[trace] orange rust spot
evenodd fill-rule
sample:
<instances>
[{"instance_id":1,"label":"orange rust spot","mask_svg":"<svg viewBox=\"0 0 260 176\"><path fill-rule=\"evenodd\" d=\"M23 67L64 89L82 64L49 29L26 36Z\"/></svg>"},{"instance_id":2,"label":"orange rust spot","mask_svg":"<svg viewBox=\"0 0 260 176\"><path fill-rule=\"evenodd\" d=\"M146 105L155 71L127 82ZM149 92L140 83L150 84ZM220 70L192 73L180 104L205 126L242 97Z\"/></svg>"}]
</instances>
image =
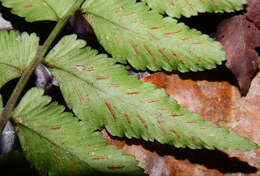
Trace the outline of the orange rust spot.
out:
<instances>
[{"instance_id":1,"label":"orange rust spot","mask_svg":"<svg viewBox=\"0 0 260 176\"><path fill-rule=\"evenodd\" d=\"M140 49L139 49L137 44L132 41L129 42L131 46L134 50L137 55L141 54L140 53Z\"/></svg>"},{"instance_id":2,"label":"orange rust spot","mask_svg":"<svg viewBox=\"0 0 260 176\"><path fill-rule=\"evenodd\" d=\"M142 21L137 21L133 22L133 24L144 24L144 22Z\"/></svg>"},{"instance_id":3,"label":"orange rust spot","mask_svg":"<svg viewBox=\"0 0 260 176\"><path fill-rule=\"evenodd\" d=\"M131 92L127 92L127 95L131 95L138 94L141 92L135 91Z\"/></svg>"},{"instance_id":4,"label":"orange rust spot","mask_svg":"<svg viewBox=\"0 0 260 176\"><path fill-rule=\"evenodd\" d=\"M148 45L143 44L144 47L149 54L152 58L154 60L158 59L157 58L156 56L152 51L152 49L147 46Z\"/></svg>"},{"instance_id":5,"label":"orange rust spot","mask_svg":"<svg viewBox=\"0 0 260 176\"><path fill-rule=\"evenodd\" d=\"M117 13L122 11L122 8L118 8L113 11L113 12Z\"/></svg>"},{"instance_id":6,"label":"orange rust spot","mask_svg":"<svg viewBox=\"0 0 260 176\"><path fill-rule=\"evenodd\" d=\"M148 126L146 122L143 117L139 114L137 114L136 117L141 121L145 128L148 128Z\"/></svg>"},{"instance_id":7,"label":"orange rust spot","mask_svg":"<svg viewBox=\"0 0 260 176\"><path fill-rule=\"evenodd\" d=\"M115 113L113 110L112 106L106 101L104 101L104 102L106 106L110 112L112 116L114 119L115 120L117 120L117 116L116 118Z\"/></svg>"},{"instance_id":8,"label":"orange rust spot","mask_svg":"<svg viewBox=\"0 0 260 176\"><path fill-rule=\"evenodd\" d=\"M151 103L160 102L160 99L154 99L150 100L144 100L140 103Z\"/></svg>"},{"instance_id":9,"label":"orange rust spot","mask_svg":"<svg viewBox=\"0 0 260 176\"><path fill-rule=\"evenodd\" d=\"M167 132L163 126L159 125L158 126L164 134L167 134Z\"/></svg>"},{"instance_id":10,"label":"orange rust spot","mask_svg":"<svg viewBox=\"0 0 260 176\"><path fill-rule=\"evenodd\" d=\"M164 35L172 35L182 32L182 30L176 30L178 31L169 32L165 32Z\"/></svg>"},{"instance_id":11,"label":"orange rust spot","mask_svg":"<svg viewBox=\"0 0 260 176\"><path fill-rule=\"evenodd\" d=\"M191 120L192 121L187 121L187 123L197 123L197 121Z\"/></svg>"},{"instance_id":12,"label":"orange rust spot","mask_svg":"<svg viewBox=\"0 0 260 176\"><path fill-rule=\"evenodd\" d=\"M95 71L96 69L92 67L88 68L87 68L84 70L91 72L91 71Z\"/></svg>"},{"instance_id":13,"label":"orange rust spot","mask_svg":"<svg viewBox=\"0 0 260 176\"><path fill-rule=\"evenodd\" d=\"M109 79L109 76L97 76L96 79L98 80L102 80Z\"/></svg>"},{"instance_id":14,"label":"orange rust spot","mask_svg":"<svg viewBox=\"0 0 260 176\"><path fill-rule=\"evenodd\" d=\"M126 118L129 123L131 123L131 119L125 111L123 114L125 118Z\"/></svg>"},{"instance_id":15,"label":"orange rust spot","mask_svg":"<svg viewBox=\"0 0 260 176\"><path fill-rule=\"evenodd\" d=\"M52 64L49 64L49 63L46 65L52 68L56 65ZM40 47L39 46L39 48L40 48Z\"/></svg>"},{"instance_id":16,"label":"orange rust spot","mask_svg":"<svg viewBox=\"0 0 260 176\"><path fill-rule=\"evenodd\" d=\"M22 8L26 8L34 6L31 4L27 4L23 6L22 7Z\"/></svg>"},{"instance_id":17,"label":"orange rust spot","mask_svg":"<svg viewBox=\"0 0 260 176\"><path fill-rule=\"evenodd\" d=\"M92 160L101 160L108 159L108 156L95 156L97 157L93 157Z\"/></svg>"},{"instance_id":18,"label":"orange rust spot","mask_svg":"<svg viewBox=\"0 0 260 176\"><path fill-rule=\"evenodd\" d=\"M203 44L205 42L192 42L192 44Z\"/></svg>"},{"instance_id":19,"label":"orange rust spot","mask_svg":"<svg viewBox=\"0 0 260 176\"><path fill-rule=\"evenodd\" d=\"M165 122L165 120L161 119L156 121L160 124Z\"/></svg>"},{"instance_id":20,"label":"orange rust spot","mask_svg":"<svg viewBox=\"0 0 260 176\"><path fill-rule=\"evenodd\" d=\"M53 126L48 129L55 130L61 129L61 126Z\"/></svg>"},{"instance_id":21,"label":"orange rust spot","mask_svg":"<svg viewBox=\"0 0 260 176\"><path fill-rule=\"evenodd\" d=\"M185 60L182 56L178 54L174 51L173 50L173 55L181 62L183 63Z\"/></svg>"},{"instance_id":22,"label":"orange rust spot","mask_svg":"<svg viewBox=\"0 0 260 176\"><path fill-rule=\"evenodd\" d=\"M77 64L76 67L77 70L81 71L85 70L85 69L84 65L80 64Z\"/></svg>"},{"instance_id":23,"label":"orange rust spot","mask_svg":"<svg viewBox=\"0 0 260 176\"><path fill-rule=\"evenodd\" d=\"M204 129L208 129L210 127L206 126L202 126L197 128Z\"/></svg>"},{"instance_id":24,"label":"orange rust spot","mask_svg":"<svg viewBox=\"0 0 260 176\"><path fill-rule=\"evenodd\" d=\"M163 56L167 59L170 60L171 59L169 55L163 50L165 49L161 49L159 48L158 50L161 54Z\"/></svg>"},{"instance_id":25,"label":"orange rust spot","mask_svg":"<svg viewBox=\"0 0 260 176\"><path fill-rule=\"evenodd\" d=\"M117 84L111 84L110 83L109 88L116 88L121 87L121 85Z\"/></svg>"},{"instance_id":26,"label":"orange rust spot","mask_svg":"<svg viewBox=\"0 0 260 176\"><path fill-rule=\"evenodd\" d=\"M174 6L174 4L173 0L169 0L168 3L169 1L169 6L172 7Z\"/></svg>"},{"instance_id":27,"label":"orange rust spot","mask_svg":"<svg viewBox=\"0 0 260 176\"><path fill-rule=\"evenodd\" d=\"M170 110L172 108L168 107L160 107L160 110Z\"/></svg>"},{"instance_id":28,"label":"orange rust spot","mask_svg":"<svg viewBox=\"0 0 260 176\"><path fill-rule=\"evenodd\" d=\"M84 98L81 94L79 89L77 89L76 91L77 93L78 98L79 96L80 104L82 104L84 103Z\"/></svg>"},{"instance_id":29,"label":"orange rust spot","mask_svg":"<svg viewBox=\"0 0 260 176\"><path fill-rule=\"evenodd\" d=\"M169 116L176 117L180 116L184 116L184 114L169 114Z\"/></svg>"},{"instance_id":30,"label":"orange rust spot","mask_svg":"<svg viewBox=\"0 0 260 176\"><path fill-rule=\"evenodd\" d=\"M180 136L174 128L172 131L178 139L179 137L180 139Z\"/></svg>"},{"instance_id":31,"label":"orange rust spot","mask_svg":"<svg viewBox=\"0 0 260 176\"><path fill-rule=\"evenodd\" d=\"M121 169L125 167L126 166L120 165L110 165L106 167L109 169Z\"/></svg>"},{"instance_id":32,"label":"orange rust spot","mask_svg":"<svg viewBox=\"0 0 260 176\"><path fill-rule=\"evenodd\" d=\"M165 27L165 25L164 24L160 24L162 25L154 26L149 27L149 29L154 30L155 30Z\"/></svg>"},{"instance_id":33,"label":"orange rust spot","mask_svg":"<svg viewBox=\"0 0 260 176\"><path fill-rule=\"evenodd\" d=\"M131 14L126 14L121 17L131 17L137 15L134 13L129 13Z\"/></svg>"},{"instance_id":34,"label":"orange rust spot","mask_svg":"<svg viewBox=\"0 0 260 176\"><path fill-rule=\"evenodd\" d=\"M199 65L201 63L200 60L196 60L195 63L197 65Z\"/></svg>"},{"instance_id":35,"label":"orange rust spot","mask_svg":"<svg viewBox=\"0 0 260 176\"><path fill-rule=\"evenodd\" d=\"M185 0L185 1L189 7L190 8L192 9L193 7L189 0Z\"/></svg>"},{"instance_id":36,"label":"orange rust spot","mask_svg":"<svg viewBox=\"0 0 260 176\"><path fill-rule=\"evenodd\" d=\"M189 36L184 36L186 37L182 37L181 40L188 40L192 38Z\"/></svg>"}]
</instances>

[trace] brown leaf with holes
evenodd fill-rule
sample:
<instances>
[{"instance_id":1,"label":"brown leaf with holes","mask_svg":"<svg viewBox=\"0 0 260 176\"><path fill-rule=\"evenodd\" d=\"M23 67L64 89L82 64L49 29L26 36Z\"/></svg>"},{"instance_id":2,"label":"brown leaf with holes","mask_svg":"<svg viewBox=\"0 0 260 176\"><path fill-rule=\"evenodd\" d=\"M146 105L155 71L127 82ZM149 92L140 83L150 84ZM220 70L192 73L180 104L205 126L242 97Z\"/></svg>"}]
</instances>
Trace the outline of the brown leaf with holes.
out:
<instances>
[{"instance_id":1,"label":"brown leaf with holes","mask_svg":"<svg viewBox=\"0 0 260 176\"><path fill-rule=\"evenodd\" d=\"M260 60L259 56L256 50L257 47L260 47L260 30L258 30L254 23L248 21L246 15L238 15L230 18L223 21L219 24L218 31L215 37L222 43L227 54L227 61L226 65L233 73L237 79L240 87L241 92L244 96L246 94L250 85L252 78L256 74ZM258 11L258 15L260 16L260 11Z\"/></svg>"},{"instance_id":2,"label":"brown leaf with holes","mask_svg":"<svg viewBox=\"0 0 260 176\"><path fill-rule=\"evenodd\" d=\"M146 83L148 81L153 83L159 88L164 88L173 100L177 100L182 106L200 114L203 118L248 138L258 144L260 143L260 72L254 79L246 97L241 97L237 87L228 82L232 82L232 76L228 79L228 70L222 69L203 72L183 74L179 75L175 74L156 73L143 79ZM242 175L247 176L260 175L260 171L256 170L260 167L260 149L253 151L237 151L233 150L223 151L180 149L170 146L157 143L143 142L139 140L125 140L108 136L104 131L104 137L108 140L110 145L114 145L121 149L128 154L134 155L139 162L139 166L143 168L148 175L155 176L223 176L231 172L233 176L238 176Z\"/></svg>"},{"instance_id":3,"label":"brown leaf with holes","mask_svg":"<svg viewBox=\"0 0 260 176\"><path fill-rule=\"evenodd\" d=\"M246 13L247 19L248 19L254 23L259 29L260 27L260 1L258 0L249 0L248 2L247 11L247 15Z\"/></svg>"}]
</instances>

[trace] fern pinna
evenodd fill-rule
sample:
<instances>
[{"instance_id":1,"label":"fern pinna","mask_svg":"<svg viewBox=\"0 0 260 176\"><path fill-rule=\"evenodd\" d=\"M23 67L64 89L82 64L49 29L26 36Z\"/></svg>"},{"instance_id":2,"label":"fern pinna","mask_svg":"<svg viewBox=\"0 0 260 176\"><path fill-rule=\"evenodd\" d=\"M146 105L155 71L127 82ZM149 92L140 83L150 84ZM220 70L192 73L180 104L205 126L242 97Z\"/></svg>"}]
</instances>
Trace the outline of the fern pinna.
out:
<instances>
[{"instance_id":1,"label":"fern pinna","mask_svg":"<svg viewBox=\"0 0 260 176\"><path fill-rule=\"evenodd\" d=\"M200 71L214 68L225 60L225 54L220 44L207 36L178 22L172 17L188 16L195 15L199 12L228 12L241 9L245 2L244 0L213 1L209 0L190 0L180 1L176 0L166 1L144 0L140 2L133 0L24 0L0 0L4 6L11 8L13 13L25 18L29 22L48 20L60 23L66 21L71 14L71 8L77 4L81 4L74 11L80 9L93 28L98 39L107 52L111 54L112 59L87 46L86 41L78 40L76 35L65 36L48 52L44 53L44 63L59 82L60 89L68 107L75 114L76 118L69 112L64 112L64 107L54 102L48 97L43 95L43 90L34 88L27 92L12 114L13 121L18 130L19 139L27 157L42 174L59 175L81 175L120 174L139 175L143 174L133 157L124 154L114 147L108 146L99 131L105 128L112 136L142 139L146 141L156 141L178 147L188 147L192 149L206 148L251 150L258 148L257 144L204 120L197 114L189 111L179 106L176 101L170 100L164 90L155 88L151 83L143 83L128 73L121 64L128 63L138 70L148 69L154 71L164 70L168 71L177 70L182 72L193 71ZM34 58L39 59L39 38L34 34L0 31L0 73L0 88L14 78L22 76ZM53 33L57 36L61 28L55 28ZM161 17L165 13L170 16Z\"/></svg>"}]
</instances>

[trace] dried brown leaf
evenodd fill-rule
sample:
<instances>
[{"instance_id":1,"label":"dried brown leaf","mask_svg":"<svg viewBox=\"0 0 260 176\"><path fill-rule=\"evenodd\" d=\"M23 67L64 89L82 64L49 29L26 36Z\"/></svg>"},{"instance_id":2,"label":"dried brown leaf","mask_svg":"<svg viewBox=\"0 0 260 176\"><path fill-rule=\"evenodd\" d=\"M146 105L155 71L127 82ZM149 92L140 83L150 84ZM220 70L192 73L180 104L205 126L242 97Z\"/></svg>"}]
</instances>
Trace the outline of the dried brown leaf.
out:
<instances>
[{"instance_id":1,"label":"dried brown leaf","mask_svg":"<svg viewBox=\"0 0 260 176\"><path fill-rule=\"evenodd\" d=\"M237 79L240 87L241 93L245 95L247 92L250 85L252 79L256 73L260 63L260 59L258 54L256 48L260 46L260 32L253 23L247 20L246 15L239 15L232 17L221 22L218 28L218 31L215 37L222 43L227 54L227 61L226 65L233 73ZM260 16L260 10L259 13Z\"/></svg>"},{"instance_id":2,"label":"dried brown leaf","mask_svg":"<svg viewBox=\"0 0 260 176\"><path fill-rule=\"evenodd\" d=\"M260 1L258 0L249 0L248 3L247 9L247 13L246 15L249 20L253 22L254 22L255 25L259 28L260 28Z\"/></svg>"}]
</instances>

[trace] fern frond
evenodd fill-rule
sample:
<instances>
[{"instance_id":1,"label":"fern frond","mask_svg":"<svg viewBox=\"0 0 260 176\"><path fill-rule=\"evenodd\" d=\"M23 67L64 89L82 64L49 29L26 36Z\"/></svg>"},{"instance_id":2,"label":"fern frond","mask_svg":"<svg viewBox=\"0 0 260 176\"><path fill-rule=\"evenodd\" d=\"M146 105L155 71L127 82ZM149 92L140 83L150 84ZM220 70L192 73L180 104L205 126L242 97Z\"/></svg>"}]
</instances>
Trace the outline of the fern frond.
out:
<instances>
[{"instance_id":1,"label":"fern frond","mask_svg":"<svg viewBox=\"0 0 260 176\"><path fill-rule=\"evenodd\" d=\"M12 13L13 13L25 18L28 22L42 21L45 20L53 21L57 21L64 16L75 3L78 0L0 0L5 7L12 8Z\"/></svg>"},{"instance_id":2,"label":"fern frond","mask_svg":"<svg viewBox=\"0 0 260 176\"><path fill-rule=\"evenodd\" d=\"M186 17L195 16L193 15L198 15L198 13L207 12L223 13L224 12L232 12L243 9L243 5L246 4L246 0L159 0L161 1L155 0L141 0L149 4L150 7L160 12L161 13L166 13L170 16L178 18L182 15Z\"/></svg>"},{"instance_id":3,"label":"fern frond","mask_svg":"<svg viewBox=\"0 0 260 176\"><path fill-rule=\"evenodd\" d=\"M63 176L66 175L87 175L91 176L116 174L125 175L138 175L142 173L141 169L136 166L137 163L132 156L123 155L121 151L112 146L108 146L107 142L100 133L95 131L87 122L79 122L77 118L73 117L71 113L64 112L64 107L55 102L50 104L51 98L43 95L43 90L34 88L29 91L24 97L15 110L13 117L16 123L16 129L19 129L17 133L26 156L43 175Z\"/></svg>"},{"instance_id":4,"label":"fern frond","mask_svg":"<svg viewBox=\"0 0 260 176\"><path fill-rule=\"evenodd\" d=\"M13 31L7 32L9 31L0 31L0 84L0 88L7 82L15 78L20 77L24 70L30 63L36 55L39 42L39 38L34 34L28 35L30 34L24 33L20 35L18 32Z\"/></svg>"},{"instance_id":5,"label":"fern frond","mask_svg":"<svg viewBox=\"0 0 260 176\"><path fill-rule=\"evenodd\" d=\"M111 53L115 60L124 63L128 62L135 68L139 70L144 70L147 68L153 71L157 71L163 69L167 71L178 70L182 72L193 71L200 71L206 69L211 69L222 63L225 58L225 53L220 49L222 48L220 44L209 37L193 29L190 29L182 23L177 23L177 21L171 18L164 18L155 11L150 11L148 7L143 3L136 3L136 1L130 0L88 0L82 5L86 12L85 16L92 26L100 42L109 53Z\"/></svg>"},{"instance_id":6,"label":"fern frond","mask_svg":"<svg viewBox=\"0 0 260 176\"><path fill-rule=\"evenodd\" d=\"M238 149L249 150L257 148L257 145L238 135L230 132L211 123L203 120L196 114L182 108L174 101L170 100L168 95L161 89L156 89L155 86L149 83L142 83L133 76L129 76L128 72L124 70L122 66L115 64L115 60L110 59L103 55L97 55L96 51L89 48L84 48L84 41L76 40L76 36L65 36L46 57L46 61L51 68L51 70L59 81L62 92L69 107L73 109L74 113L81 119L100 129L104 127L114 136L133 138L141 138L147 141L159 141L160 143L173 145L177 147L203 148L214 149L214 148L225 149Z\"/></svg>"}]
</instances>

